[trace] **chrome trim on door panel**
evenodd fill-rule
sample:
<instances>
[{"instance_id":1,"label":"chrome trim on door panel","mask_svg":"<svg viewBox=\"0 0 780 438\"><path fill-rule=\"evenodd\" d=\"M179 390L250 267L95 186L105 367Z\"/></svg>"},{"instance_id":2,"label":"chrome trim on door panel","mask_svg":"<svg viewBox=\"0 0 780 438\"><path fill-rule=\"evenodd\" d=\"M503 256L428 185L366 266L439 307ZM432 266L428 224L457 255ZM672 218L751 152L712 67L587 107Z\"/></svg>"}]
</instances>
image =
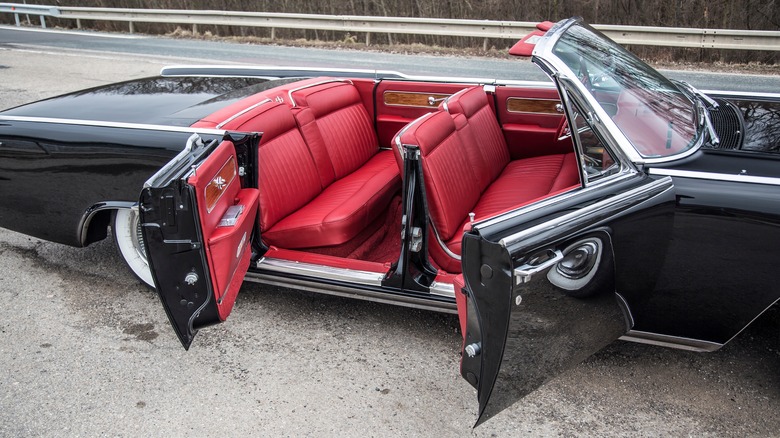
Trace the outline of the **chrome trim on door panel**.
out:
<instances>
[{"instance_id":1,"label":"chrome trim on door panel","mask_svg":"<svg viewBox=\"0 0 780 438\"><path fill-rule=\"evenodd\" d=\"M556 229L560 236L589 224L593 224L614 214L615 209L629 206L644 201L673 188L672 178L668 177L663 178L595 203L532 227L526 229L501 239L498 244L506 248L523 242L526 246L533 245L534 238L551 229Z\"/></svg>"},{"instance_id":2,"label":"chrome trim on door panel","mask_svg":"<svg viewBox=\"0 0 780 438\"><path fill-rule=\"evenodd\" d=\"M381 286L386 273L380 273L321 265L266 257L257 261L257 268L267 271L320 278L328 280L341 281L371 286Z\"/></svg>"},{"instance_id":3,"label":"chrome trim on door panel","mask_svg":"<svg viewBox=\"0 0 780 438\"><path fill-rule=\"evenodd\" d=\"M632 342L659 346L668 348L672 348L689 351L700 352L711 352L720 349L724 344L682 337L673 336L653 333L635 330L630 330L627 334L620 337L620 340Z\"/></svg>"},{"instance_id":4,"label":"chrome trim on door panel","mask_svg":"<svg viewBox=\"0 0 780 438\"><path fill-rule=\"evenodd\" d=\"M697 179L747 183L773 185L780 185L780 178L773 177L753 176L745 174L729 174L672 169L660 168L649 168L649 174L654 175L659 175Z\"/></svg>"}]
</instances>

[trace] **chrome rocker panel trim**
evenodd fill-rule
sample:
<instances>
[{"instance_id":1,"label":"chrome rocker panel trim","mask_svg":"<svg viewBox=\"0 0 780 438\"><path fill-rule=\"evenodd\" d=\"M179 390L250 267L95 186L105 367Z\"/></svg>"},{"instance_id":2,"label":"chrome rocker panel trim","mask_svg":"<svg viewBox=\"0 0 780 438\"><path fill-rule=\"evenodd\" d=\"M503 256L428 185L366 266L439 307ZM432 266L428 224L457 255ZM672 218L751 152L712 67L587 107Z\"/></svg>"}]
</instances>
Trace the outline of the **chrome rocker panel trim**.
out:
<instances>
[{"instance_id":1,"label":"chrome rocker panel trim","mask_svg":"<svg viewBox=\"0 0 780 438\"><path fill-rule=\"evenodd\" d=\"M724 344L682 337L673 336L653 333L635 330L631 330L626 335L619 337L620 340L683 350L697 352L711 352L720 349Z\"/></svg>"},{"instance_id":2,"label":"chrome rocker panel trim","mask_svg":"<svg viewBox=\"0 0 780 438\"><path fill-rule=\"evenodd\" d=\"M267 257L257 261L255 269L246 274L245 281L260 283L355 299L361 299L369 301L453 314L458 314L454 298L454 285L434 282L431 286L431 295L440 298L451 298L452 301L389 293L379 289L386 274L284 260ZM312 278L292 278L279 276L280 273ZM338 282L343 284L334 284L326 281Z\"/></svg>"}]
</instances>

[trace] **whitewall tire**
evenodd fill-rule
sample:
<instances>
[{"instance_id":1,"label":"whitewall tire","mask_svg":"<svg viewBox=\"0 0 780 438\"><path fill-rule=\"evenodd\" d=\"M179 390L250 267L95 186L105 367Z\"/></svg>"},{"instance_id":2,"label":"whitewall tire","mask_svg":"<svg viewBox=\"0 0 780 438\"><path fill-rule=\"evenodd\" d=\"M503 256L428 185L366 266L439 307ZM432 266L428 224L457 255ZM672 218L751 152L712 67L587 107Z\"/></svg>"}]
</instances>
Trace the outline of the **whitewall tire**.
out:
<instances>
[{"instance_id":1,"label":"whitewall tire","mask_svg":"<svg viewBox=\"0 0 780 438\"><path fill-rule=\"evenodd\" d=\"M113 231L114 238L120 253L126 263L132 272L144 283L151 288L154 288L153 281L141 235L140 219L137 209L131 208L117 210L114 218Z\"/></svg>"}]
</instances>

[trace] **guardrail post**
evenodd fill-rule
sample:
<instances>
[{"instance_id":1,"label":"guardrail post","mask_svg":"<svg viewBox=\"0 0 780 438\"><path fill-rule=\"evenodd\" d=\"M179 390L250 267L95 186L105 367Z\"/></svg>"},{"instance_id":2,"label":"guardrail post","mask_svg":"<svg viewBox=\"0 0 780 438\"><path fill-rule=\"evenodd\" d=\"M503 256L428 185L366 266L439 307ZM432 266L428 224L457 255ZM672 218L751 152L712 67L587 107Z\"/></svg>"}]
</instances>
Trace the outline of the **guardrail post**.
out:
<instances>
[{"instance_id":1,"label":"guardrail post","mask_svg":"<svg viewBox=\"0 0 780 438\"><path fill-rule=\"evenodd\" d=\"M76 19L76 25L78 30L82 29L81 20L82 19Z\"/></svg>"},{"instance_id":2,"label":"guardrail post","mask_svg":"<svg viewBox=\"0 0 780 438\"><path fill-rule=\"evenodd\" d=\"M371 42L371 36L370 32L366 32L365 43L366 46L370 46Z\"/></svg>"},{"instance_id":3,"label":"guardrail post","mask_svg":"<svg viewBox=\"0 0 780 438\"><path fill-rule=\"evenodd\" d=\"M194 23L192 27L192 32L194 35L198 35L198 24L196 23Z\"/></svg>"},{"instance_id":4,"label":"guardrail post","mask_svg":"<svg viewBox=\"0 0 780 438\"><path fill-rule=\"evenodd\" d=\"M132 34L134 33L134 23L131 21L129 21L129 33Z\"/></svg>"},{"instance_id":5,"label":"guardrail post","mask_svg":"<svg viewBox=\"0 0 780 438\"><path fill-rule=\"evenodd\" d=\"M488 42L489 42L488 38L484 38L483 43L483 52L487 52L488 48Z\"/></svg>"},{"instance_id":6,"label":"guardrail post","mask_svg":"<svg viewBox=\"0 0 780 438\"><path fill-rule=\"evenodd\" d=\"M41 27L45 29L46 27L45 17L42 14L40 17Z\"/></svg>"},{"instance_id":7,"label":"guardrail post","mask_svg":"<svg viewBox=\"0 0 780 438\"><path fill-rule=\"evenodd\" d=\"M276 34L276 29L273 27L271 27L271 37L270 37L272 41L275 40Z\"/></svg>"},{"instance_id":8,"label":"guardrail post","mask_svg":"<svg viewBox=\"0 0 780 438\"><path fill-rule=\"evenodd\" d=\"M17 27L20 27L20 19L18 14L14 14L15 19L15 23Z\"/></svg>"}]
</instances>

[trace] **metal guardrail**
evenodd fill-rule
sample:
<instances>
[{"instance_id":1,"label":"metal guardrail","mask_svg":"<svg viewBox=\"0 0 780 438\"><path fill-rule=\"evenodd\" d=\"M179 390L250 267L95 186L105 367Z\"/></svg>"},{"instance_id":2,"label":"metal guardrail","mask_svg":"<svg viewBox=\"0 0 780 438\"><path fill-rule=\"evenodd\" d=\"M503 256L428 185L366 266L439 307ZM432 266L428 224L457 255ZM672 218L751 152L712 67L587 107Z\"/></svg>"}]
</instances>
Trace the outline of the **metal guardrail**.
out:
<instances>
[{"instance_id":1,"label":"metal guardrail","mask_svg":"<svg viewBox=\"0 0 780 438\"><path fill-rule=\"evenodd\" d=\"M114 21L129 23L129 32L134 32L133 22L152 23L189 24L196 33L198 25L220 25L270 28L273 40L276 28L339 31L354 33L366 33L366 44L370 44L371 33L458 36L484 38L486 46L488 39L518 39L535 29L535 22L459 20L424 18L298 14L201 10L179 10L40 6L8 3L0 3L0 12L10 12L16 14L16 21L19 26L18 14L39 15L45 28L44 15L77 20L77 27L81 29L81 20ZM780 51L780 31L767 31L599 25L593 26L620 44L647 45L675 47Z\"/></svg>"},{"instance_id":2,"label":"metal guardrail","mask_svg":"<svg viewBox=\"0 0 780 438\"><path fill-rule=\"evenodd\" d=\"M29 20L29 15L36 15L40 17L41 27L46 28L45 16L60 16L59 8L52 6L33 5L9 3L0 3L0 13L13 13L15 17L15 22L17 27L20 26L20 14L28 16L28 22Z\"/></svg>"}]
</instances>

